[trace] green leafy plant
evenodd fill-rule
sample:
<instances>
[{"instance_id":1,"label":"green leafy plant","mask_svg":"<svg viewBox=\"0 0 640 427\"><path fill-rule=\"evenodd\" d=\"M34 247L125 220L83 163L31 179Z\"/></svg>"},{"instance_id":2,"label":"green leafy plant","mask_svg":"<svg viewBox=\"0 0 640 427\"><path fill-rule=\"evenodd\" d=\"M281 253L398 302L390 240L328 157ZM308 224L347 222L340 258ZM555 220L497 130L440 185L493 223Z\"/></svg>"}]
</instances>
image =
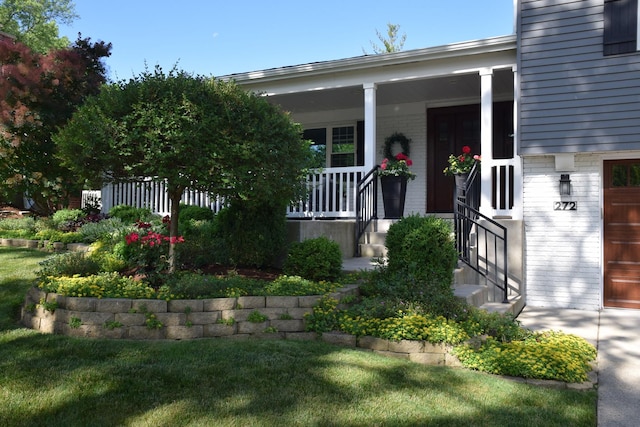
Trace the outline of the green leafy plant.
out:
<instances>
[{"instance_id":1,"label":"green leafy plant","mask_svg":"<svg viewBox=\"0 0 640 427\"><path fill-rule=\"evenodd\" d=\"M104 327L105 329L112 330L122 327L124 325L120 322L116 321L107 321L106 323L105 321Z\"/></svg>"},{"instance_id":2,"label":"green leafy plant","mask_svg":"<svg viewBox=\"0 0 640 427\"><path fill-rule=\"evenodd\" d=\"M145 324L148 329L161 329L163 326L162 322L158 319L156 314L148 310L146 305L142 304L139 308L140 313L144 314L145 318Z\"/></svg>"},{"instance_id":3,"label":"green leafy plant","mask_svg":"<svg viewBox=\"0 0 640 427\"><path fill-rule=\"evenodd\" d=\"M218 324L220 324L228 326L233 326L235 323L235 319L232 317L228 317L230 318L222 319L224 318L220 318L215 322Z\"/></svg>"},{"instance_id":4,"label":"green leafy plant","mask_svg":"<svg viewBox=\"0 0 640 427\"><path fill-rule=\"evenodd\" d=\"M289 249L288 254L283 267L283 272L287 275L296 275L311 280L319 281L326 280L335 280L339 278L342 272L342 255L339 244L325 237L310 239L300 242L294 242Z\"/></svg>"},{"instance_id":5,"label":"green leafy plant","mask_svg":"<svg viewBox=\"0 0 640 427\"><path fill-rule=\"evenodd\" d=\"M260 323L264 322L268 320L268 317L265 315L256 310L253 310L249 315L247 319L249 322L254 323Z\"/></svg>"},{"instance_id":6,"label":"green leafy plant","mask_svg":"<svg viewBox=\"0 0 640 427\"><path fill-rule=\"evenodd\" d=\"M281 313L278 318L280 320L291 320L294 318L287 312L283 313Z\"/></svg>"},{"instance_id":7,"label":"green leafy plant","mask_svg":"<svg viewBox=\"0 0 640 427\"><path fill-rule=\"evenodd\" d=\"M74 329L75 329L79 328L82 324L82 322L80 318L74 316L70 318L69 326Z\"/></svg>"},{"instance_id":8,"label":"green leafy plant","mask_svg":"<svg viewBox=\"0 0 640 427\"><path fill-rule=\"evenodd\" d=\"M47 301L43 298L41 298L39 302L40 307L41 307L46 311L48 311L53 314L58 307L58 305L57 301Z\"/></svg>"}]
</instances>

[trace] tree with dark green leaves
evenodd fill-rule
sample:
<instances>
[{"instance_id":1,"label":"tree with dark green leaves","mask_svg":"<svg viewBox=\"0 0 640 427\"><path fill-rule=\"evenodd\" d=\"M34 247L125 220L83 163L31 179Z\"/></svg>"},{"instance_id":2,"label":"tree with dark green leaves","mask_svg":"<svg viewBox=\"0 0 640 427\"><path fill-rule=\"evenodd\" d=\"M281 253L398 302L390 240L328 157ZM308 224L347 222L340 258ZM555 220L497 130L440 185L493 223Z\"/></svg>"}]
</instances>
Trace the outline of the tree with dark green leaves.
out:
<instances>
[{"instance_id":1,"label":"tree with dark green leaves","mask_svg":"<svg viewBox=\"0 0 640 427\"><path fill-rule=\"evenodd\" d=\"M400 25L388 23L387 26L387 33L385 37L380 31L376 30L376 34L383 46L379 46L370 41L374 54L380 54L398 52L402 50L406 39L406 34L399 36ZM366 55L367 52L363 50Z\"/></svg>"},{"instance_id":2,"label":"tree with dark green leaves","mask_svg":"<svg viewBox=\"0 0 640 427\"><path fill-rule=\"evenodd\" d=\"M178 236L179 202L185 189L199 190L223 197L227 203L254 206L263 205L277 208L272 211L284 219L286 205L301 195L311 152L308 142L301 140L301 126L292 122L290 117L264 97L246 91L234 83L190 74L174 69L166 75L159 66L152 72L147 70L135 78L105 86L98 95L87 101L55 138L63 164L98 186L108 182L121 182L150 177L166 182L171 206L170 238ZM174 248L170 246L170 270L175 269Z\"/></svg>"},{"instance_id":3,"label":"tree with dark green leaves","mask_svg":"<svg viewBox=\"0 0 640 427\"><path fill-rule=\"evenodd\" d=\"M34 51L42 54L46 53L51 49L60 49L68 47L71 43L67 37L59 37L59 24L70 24L78 17L75 12L75 4L70 0L0 0L0 31L13 35L20 42L28 46Z\"/></svg>"}]
</instances>

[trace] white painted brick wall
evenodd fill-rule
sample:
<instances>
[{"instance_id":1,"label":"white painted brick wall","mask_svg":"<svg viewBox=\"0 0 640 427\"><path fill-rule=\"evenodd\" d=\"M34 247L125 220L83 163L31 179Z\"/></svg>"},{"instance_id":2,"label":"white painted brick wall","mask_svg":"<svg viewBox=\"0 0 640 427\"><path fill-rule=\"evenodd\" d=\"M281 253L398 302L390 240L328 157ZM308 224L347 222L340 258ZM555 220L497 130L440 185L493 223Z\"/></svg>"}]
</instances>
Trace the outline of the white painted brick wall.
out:
<instances>
[{"instance_id":1,"label":"white painted brick wall","mask_svg":"<svg viewBox=\"0 0 640 427\"><path fill-rule=\"evenodd\" d=\"M405 202L405 216L415 213L424 214L426 211L426 116L424 111L420 113L407 114L379 117L377 119L377 138L378 146L376 152L376 160L379 165L383 161L384 140L394 132L400 132L412 140L410 147L410 157L413 162L412 171L417 174L415 180L408 182L407 189L407 194ZM379 195L379 216L383 218L384 212L381 192ZM399 146L394 148L399 150Z\"/></svg>"},{"instance_id":2,"label":"white painted brick wall","mask_svg":"<svg viewBox=\"0 0 640 427\"><path fill-rule=\"evenodd\" d=\"M526 301L529 305L593 310L601 308L601 270L601 187L600 168L601 160L599 156L587 154L575 156L575 172L569 172L572 183L572 195L560 197L558 189L561 172L555 172L554 156L525 157L523 161L524 169L523 201L525 228L525 257ZM577 211L553 211L553 203L560 200L577 202Z\"/></svg>"}]
</instances>

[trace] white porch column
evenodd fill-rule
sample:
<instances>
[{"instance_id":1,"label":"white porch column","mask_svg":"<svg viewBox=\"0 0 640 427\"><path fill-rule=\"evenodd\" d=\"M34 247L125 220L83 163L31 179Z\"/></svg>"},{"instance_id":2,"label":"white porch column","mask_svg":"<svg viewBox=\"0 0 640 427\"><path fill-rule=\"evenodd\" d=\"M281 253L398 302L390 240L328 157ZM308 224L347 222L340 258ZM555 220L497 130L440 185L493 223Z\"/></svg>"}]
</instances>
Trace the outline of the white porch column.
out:
<instances>
[{"instance_id":1,"label":"white porch column","mask_svg":"<svg viewBox=\"0 0 640 427\"><path fill-rule=\"evenodd\" d=\"M492 181L491 178L491 160L493 159L492 146L492 109L493 105L492 92L492 83L493 71L489 69L480 70L481 88L481 152L483 163L481 170L481 188L480 211L483 215L492 216L493 210L491 204Z\"/></svg>"},{"instance_id":2,"label":"white porch column","mask_svg":"<svg viewBox=\"0 0 640 427\"><path fill-rule=\"evenodd\" d=\"M522 204L523 191L522 160L518 154L519 136L519 117L518 115L520 94L518 72L517 66L514 65L512 69L513 70L514 84L513 122L514 128L513 146L514 160L514 203L512 213L512 218L519 220L523 218L523 202Z\"/></svg>"},{"instance_id":3,"label":"white porch column","mask_svg":"<svg viewBox=\"0 0 640 427\"><path fill-rule=\"evenodd\" d=\"M364 160L365 171L367 172L373 168L376 162L376 95L377 85L374 83L363 83L364 93Z\"/></svg>"}]
</instances>

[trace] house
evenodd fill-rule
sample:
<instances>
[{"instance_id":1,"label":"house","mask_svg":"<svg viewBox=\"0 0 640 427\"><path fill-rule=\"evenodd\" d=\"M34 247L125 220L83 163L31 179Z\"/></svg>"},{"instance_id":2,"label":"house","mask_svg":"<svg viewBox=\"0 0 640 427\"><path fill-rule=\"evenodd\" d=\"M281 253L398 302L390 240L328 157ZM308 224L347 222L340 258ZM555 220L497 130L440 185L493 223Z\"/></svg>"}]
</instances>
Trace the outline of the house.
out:
<instances>
[{"instance_id":1,"label":"house","mask_svg":"<svg viewBox=\"0 0 640 427\"><path fill-rule=\"evenodd\" d=\"M345 247L353 246L362 203L358 182L382 161L385 138L398 131L411 139L410 155L417 178L409 182L405 213L430 214L458 218L458 203L454 209L454 179L441 173L450 154L459 153L465 144L482 155L482 167L477 179L481 193L478 213L464 218L476 228L504 228L505 246L494 246L499 234L477 238L476 246L486 248L475 259L504 258L506 263L488 269L504 275L504 299L515 291L530 305L587 309L606 307L640 308L640 105L640 56L638 52L638 0L516 0L515 34L408 51L335 60L222 76L264 96L291 112L293 119L303 125L306 137L311 139L325 169L309 177L310 198L290 208L289 217L298 239L322 234L346 240ZM376 206L383 217L380 197Z\"/></svg>"},{"instance_id":2,"label":"house","mask_svg":"<svg viewBox=\"0 0 640 427\"><path fill-rule=\"evenodd\" d=\"M590 309L605 307L640 308L640 251L639 247L640 187L640 58L638 52L638 0L597 0L569 1L520 0L518 10L518 67L519 71L518 106L518 152L522 159L523 175L522 198L526 240L524 248L527 304ZM570 194L559 195L559 184L563 174L570 180Z\"/></svg>"}]
</instances>

